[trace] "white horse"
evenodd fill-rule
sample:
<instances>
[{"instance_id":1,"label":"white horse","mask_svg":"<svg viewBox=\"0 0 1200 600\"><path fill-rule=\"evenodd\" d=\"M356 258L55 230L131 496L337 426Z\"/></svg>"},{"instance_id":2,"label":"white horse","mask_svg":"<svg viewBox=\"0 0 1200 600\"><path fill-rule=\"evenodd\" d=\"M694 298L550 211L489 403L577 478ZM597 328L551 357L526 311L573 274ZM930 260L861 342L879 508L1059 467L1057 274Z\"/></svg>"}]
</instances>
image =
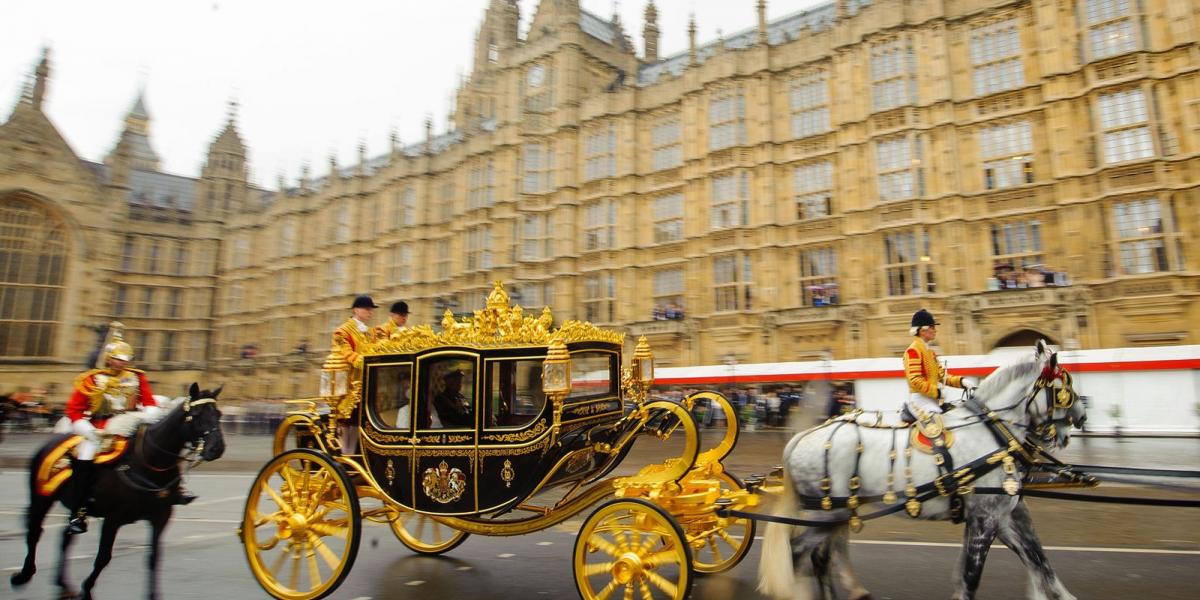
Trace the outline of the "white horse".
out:
<instances>
[{"instance_id":1,"label":"white horse","mask_svg":"<svg viewBox=\"0 0 1200 600\"><path fill-rule=\"evenodd\" d=\"M804 599L813 598L812 574L817 578L816 592L820 598L833 597L832 571L853 600L862 600L872 597L853 575L847 551L854 501L845 502L850 496L873 501L895 491L900 502L906 501L906 485L922 486L940 476L933 456L917 452L907 453L908 429L866 428L854 422L834 420L797 435L786 446L783 454L784 488L773 515L798 517L801 502L809 508L808 520L828 521L828 525L809 527L793 539L794 526L776 523L767 525L760 565L760 592L779 599ZM999 460L1005 448L989 413L1020 443L1031 435L1050 448L1067 445L1071 425L1083 425L1085 409L1070 386L1070 377L1057 365L1057 357L1039 341L1033 358L997 370L982 382L971 401L944 414L944 424L956 438L949 452L957 469L973 463L991 469L969 481L972 486L999 488L1006 484L1014 489L1027 468L1019 459L1012 462L1016 472L1006 473ZM1019 496L1003 494L985 495L961 494L966 531L955 578L955 600L974 599L989 548L996 536L1017 554L1030 573L1029 598L1073 599L1051 568L1033 528L1029 510ZM933 491L932 497L920 505L920 519L947 520L952 518L949 496ZM812 506L827 496L838 499L831 511ZM856 470L861 487L853 491L849 485ZM995 458L992 464L976 459Z\"/></svg>"}]
</instances>

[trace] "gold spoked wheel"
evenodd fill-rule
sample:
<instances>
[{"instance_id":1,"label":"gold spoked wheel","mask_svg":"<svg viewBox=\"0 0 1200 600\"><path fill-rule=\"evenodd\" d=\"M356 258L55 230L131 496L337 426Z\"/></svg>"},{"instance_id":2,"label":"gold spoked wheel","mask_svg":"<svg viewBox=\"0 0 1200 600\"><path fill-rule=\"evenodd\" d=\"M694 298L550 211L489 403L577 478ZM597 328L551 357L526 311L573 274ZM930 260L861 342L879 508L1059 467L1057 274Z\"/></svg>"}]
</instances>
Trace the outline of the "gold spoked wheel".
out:
<instances>
[{"instance_id":1,"label":"gold spoked wheel","mask_svg":"<svg viewBox=\"0 0 1200 600\"><path fill-rule=\"evenodd\" d=\"M577 538L573 555L574 574L579 593L584 600L604 600L610 598L667 599L682 599L688 596L692 584L691 553L679 526L666 512L649 502L638 499L617 499L604 504L587 518Z\"/></svg>"},{"instance_id":2,"label":"gold spoked wheel","mask_svg":"<svg viewBox=\"0 0 1200 600\"><path fill-rule=\"evenodd\" d=\"M755 521L751 519L730 517L722 518L715 516L717 529L703 539L703 545L693 546L693 565L696 572L703 573L718 573L726 571L737 565L747 554L753 542L756 531ZM720 480L722 493L734 492L743 490L744 486L738 478L726 472L717 473L716 478Z\"/></svg>"},{"instance_id":3,"label":"gold spoked wheel","mask_svg":"<svg viewBox=\"0 0 1200 600\"><path fill-rule=\"evenodd\" d=\"M275 457L258 474L249 493L240 532L251 571L262 587L273 597L284 600L312 600L324 597L334 591L349 573L355 559L361 536L361 521L357 496L343 469L325 454L307 449L294 449Z\"/></svg>"},{"instance_id":4,"label":"gold spoked wheel","mask_svg":"<svg viewBox=\"0 0 1200 600\"><path fill-rule=\"evenodd\" d=\"M470 535L440 523L428 516L397 507L395 517L390 522L391 528L399 540L408 548L414 552L427 555L437 555L450 551L458 546Z\"/></svg>"}]
</instances>

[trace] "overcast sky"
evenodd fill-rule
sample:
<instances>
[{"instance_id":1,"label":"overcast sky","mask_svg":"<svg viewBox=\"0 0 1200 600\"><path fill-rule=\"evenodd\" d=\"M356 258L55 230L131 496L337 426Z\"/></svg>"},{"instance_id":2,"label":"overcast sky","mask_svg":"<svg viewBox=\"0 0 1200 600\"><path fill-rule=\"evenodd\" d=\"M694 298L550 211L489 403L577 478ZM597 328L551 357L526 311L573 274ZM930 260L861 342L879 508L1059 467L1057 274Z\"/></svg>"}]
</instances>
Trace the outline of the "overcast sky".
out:
<instances>
[{"instance_id":1,"label":"overcast sky","mask_svg":"<svg viewBox=\"0 0 1200 600\"><path fill-rule=\"evenodd\" d=\"M44 45L51 47L52 71L46 111L80 157L99 162L113 146L140 84L145 86L147 107L152 117L151 140L167 172L197 176L209 143L222 127L230 97L240 102L238 125L249 150L253 180L272 189L280 172L293 181L306 161L317 175L325 173L332 152L343 166L356 161L358 140L366 140L369 156L384 152L393 128L406 143L422 139L425 114L433 114L436 131L443 131L459 74L470 72L475 34L489 0L0 0L0 23L6 24L0 40L0 119L6 119ZM755 0L658 0L662 56L686 50L688 13L696 12L700 43L756 25ZM626 30L641 53L644 0L615 2ZM768 18L773 19L823 2L819 0L769 0ZM612 16L613 0L581 0L584 8L604 17ZM520 0L523 33L539 0Z\"/></svg>"}]
</instances>

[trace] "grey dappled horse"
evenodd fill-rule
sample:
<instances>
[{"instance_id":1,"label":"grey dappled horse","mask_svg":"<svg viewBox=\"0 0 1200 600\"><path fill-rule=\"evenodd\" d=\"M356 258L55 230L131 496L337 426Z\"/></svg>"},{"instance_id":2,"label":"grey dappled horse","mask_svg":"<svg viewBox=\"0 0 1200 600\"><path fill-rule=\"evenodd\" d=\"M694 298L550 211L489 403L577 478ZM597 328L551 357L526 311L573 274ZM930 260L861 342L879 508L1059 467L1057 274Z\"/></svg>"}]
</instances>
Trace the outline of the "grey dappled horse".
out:
<instances>
[{"instance_id":1,"label":"grey dappled horse","mask_svg":"<svg viewBox=\"0 0 1200 600\"><path fill-rule=\"evenodd\" d=\"M863 447L858 469L861 482L858 496L879 496L892 487L887 484L890 451L906 447L908 430L841 426L831 436L832 422L796 435L783 450L784 490L772 514L789 517L799 516L799 496L820 498L826 494L819 485L826 472L825 441L830 441L828 468L833 497L848 497L860 434ZM759 590L780 599L831 597L834 591L831 571L854 600L872 597L852 573L848 553L848 509L809 512L805 518L830 521L828 526L809 527L793 539L793 526L770 523L763 541ZM1073 599L1051 568L1033 528L1029 510L1019 496L999 495L964 495L965 534L956 572L954 600L974 599L989 548L996 537L1017 554L1030 573L1029 598ZM1085 418L1082 401L1059 407L1048 398L1043 402L1043 386L1069 386L1069 378L1059 368L1056 355L1039 341L1032 358L998 369L979 385L974 399L995 413L1021 442L1031 435L1052 448L1067 445L1071 425L1081 425ZM1002 447L986 424L966 406L945 412L945 425L957 437L950 451L955 465L965 465ZM940 473L931 455L912 452L912 482L917 485L933 481ZM950 520L950 499L937 495L923 504L920 519ZM975 480L970 485L997 488L1006 479L1003 469L996 468ZM900 490L906 481L904 454L900 452L891 469ZM1024 475L1023 465L1018 461L1017 480ZM816 577L815 591L811 575Z\"/></svg>"}]
</instances>

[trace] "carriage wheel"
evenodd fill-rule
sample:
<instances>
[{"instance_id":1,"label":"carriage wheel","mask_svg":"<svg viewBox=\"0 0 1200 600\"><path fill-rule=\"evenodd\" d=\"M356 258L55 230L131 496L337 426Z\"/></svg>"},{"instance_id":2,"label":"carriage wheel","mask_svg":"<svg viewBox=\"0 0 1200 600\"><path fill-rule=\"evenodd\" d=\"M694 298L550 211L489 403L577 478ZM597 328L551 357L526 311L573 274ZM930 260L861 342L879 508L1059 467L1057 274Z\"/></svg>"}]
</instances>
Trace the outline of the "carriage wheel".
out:
<instances>
[{"instance_id":1,"label":"carriage wheel","mask_svg":"<svg viewBox=\"0 0 1200 600\"><path fill-rule=\"evenodd\" d=\"M578 591L584 600L603 600L608 598L681 599L688 597L692 583L691 552L680 527L666 512L648 501L637 499L617 499L604 504L587 518L577 538L573 555L573 570Z\"/></svg>"},{"instance_id":2,"label":"carriage wheel","mask_svg":"<svg viewBox=\"0 0 1200 600\"><path fill-rule=\"evenodd\" d=\"M756 533L756 524L753 519L729 517L721 520L722 526L703 540L703 546L693 547L693 565L696 572L703 573L718 573L726 571L737 565L747 555ZM744 490L746 486L736 477L724 471L715 476L720 480L722 494Z\"/></svg>"},{"instance_id":3,"label":"carriage wheel","mask_svg":"<svg viewBox=\"0 0 1200 600\"><path fill-rule=\"evenodd\" d=\"M289 415L278 426L274 434L272 447L273 455L277 456L291 449L300 448L318 449L319 447L313 433L313 420L303 415Z\"/></svg>"},{"instance_id":4,"label":"carriage wheel","mask_svg":"<svg viewBox=\"0 0 1200 600\"><path fill-rule=\"evenodd\" d=\"M438 555L454 549L466 540L469 534L445 525L426 515L396 507L395 518L390 521L391 528L399 540L409 549L417 553L427 555Z\"/></svg>"},{"instance_id":5,"label":"carriage wheel","mask_svg":"<svg viewBox=\"0 0 1200 600\"><path fill-rule=\"evenodd\" d=\"M266 592L276 598L286 600L314 600L332 593L346 577L354 562L361 536L361 520L356 493L343 469L326 455L309 449L294 449L275 457L258 474L249 492L240 533L252 573Z\"/></svg>"}]
</instances>

